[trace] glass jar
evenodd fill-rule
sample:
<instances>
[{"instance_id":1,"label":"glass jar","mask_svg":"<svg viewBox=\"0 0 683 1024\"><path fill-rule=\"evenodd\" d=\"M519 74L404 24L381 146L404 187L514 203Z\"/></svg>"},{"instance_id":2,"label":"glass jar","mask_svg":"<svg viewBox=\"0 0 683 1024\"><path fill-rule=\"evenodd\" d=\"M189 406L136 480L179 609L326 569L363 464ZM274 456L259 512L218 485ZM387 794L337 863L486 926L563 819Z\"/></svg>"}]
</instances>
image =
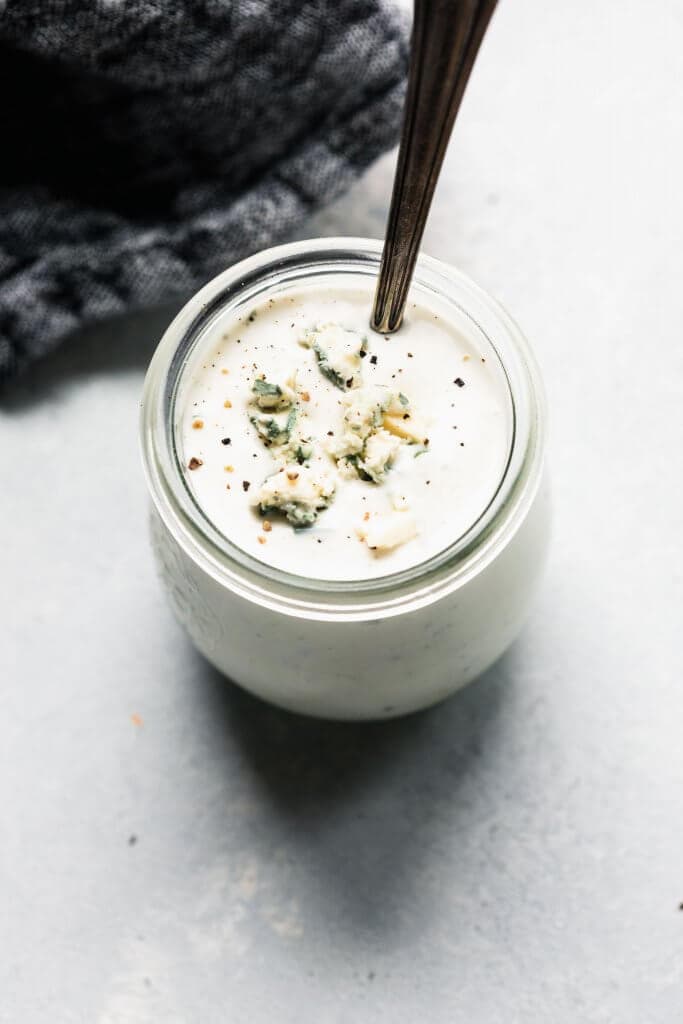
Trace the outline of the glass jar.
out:
<instances>
[{"instance_id":1,"label":"glass jar","mask_svg":"<svg viewBox=\"0 0 683 1024\"><path fill-rule=\"evenodd\" d=\"M509 389L512 430L507 464L493 499L466 532L433 558L398 573L366 580L331 582L282 572L234 546L204 515L189 489L178 458L176 396L190 356L220 314L238 314L301 283L376 279L382 244L376 240L339 238L301 241L260 252L218 275L189 301L166 331L151 362L145 384L140 422L143 459L152 501L152 543L160 574L176 615L200 652L226 676L268 701L299 713L338 719L387 718L423 708L450 695L489 667L514 639L524 621L544 559L548 537L548 502L542 480L544 441L544 407L538 371L521 331L494 300L457 270L426 256L419 257L410 298L445 303L457 325L499 361Z\"/></svg>"}]
</instances>

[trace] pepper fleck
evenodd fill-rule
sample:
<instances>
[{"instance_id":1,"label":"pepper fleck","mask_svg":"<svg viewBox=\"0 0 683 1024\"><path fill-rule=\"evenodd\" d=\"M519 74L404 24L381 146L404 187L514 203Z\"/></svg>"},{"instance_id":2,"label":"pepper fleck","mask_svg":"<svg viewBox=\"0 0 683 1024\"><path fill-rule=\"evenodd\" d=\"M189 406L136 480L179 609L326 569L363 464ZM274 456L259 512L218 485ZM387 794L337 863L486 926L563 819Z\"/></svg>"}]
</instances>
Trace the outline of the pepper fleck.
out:
<instances>
[{"instance_id":1,"label":"pepper fleck","mask_svg":"<svg viewBox=\"0 0 683 1024\"><path fill-rule=\"evenodd\" d=\"M376 365L378 360L377 354L373 354L370 359L371 364Z\"/></svg>"},{"instance_id":2,"label":"pepper fleck","mask_svg":"<svg viewBox=\"0 0 683 1024\"><path fill-rule=\"evenodd\" d=\"M459 387L461 388L466 385L464 381L461 377L457 377L454 381L453 383Z\"/></svg>"},{"instance_id":3,"label":"pepper fleck","mask_svg":"<svg viewBox=\"0 0 683 1024\"><path fill-rule=\"evenodd\" d=\"M227 437L221 439L221 443L224 445L230 445L231 443L231 438Z\"/></svg>"},{"instance_id":4,"label":"pepper fleck","mask_svg":"<svg viewBox=\"0 0 683 1024\"><path fill-rule=\"evenodd\" d=\"M249 490L250 486L250 482L245 480L242 483L243 490L245 491L245 492Z\"/></svg>"}]
</instances>

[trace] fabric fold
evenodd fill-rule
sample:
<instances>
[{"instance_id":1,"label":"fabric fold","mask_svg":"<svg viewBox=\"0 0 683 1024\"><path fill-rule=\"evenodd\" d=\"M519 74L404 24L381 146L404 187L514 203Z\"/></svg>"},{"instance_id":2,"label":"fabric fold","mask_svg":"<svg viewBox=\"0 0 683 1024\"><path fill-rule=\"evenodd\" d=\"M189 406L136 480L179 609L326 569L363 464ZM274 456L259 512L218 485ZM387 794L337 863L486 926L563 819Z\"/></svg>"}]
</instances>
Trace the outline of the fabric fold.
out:
<instances>
[{"instance_id":1,"label":"fabric fold","mask_svg":"<svg viewBox=\"0 0 683 1024\"><path fill-rule=\"evenodd\" d=\"M0 112L0 130L5 143L0 169L0 380L8 378L56 346L66 334L83 323L188 294L233 261L286 237L308 213L334 198L398 138L407 58L406 25L402 16L381 0L243 0L240 4L223 0L108 0L23 0L0 7L0 77L5 95L13 98Z\"/></svg>"}]
</instances>

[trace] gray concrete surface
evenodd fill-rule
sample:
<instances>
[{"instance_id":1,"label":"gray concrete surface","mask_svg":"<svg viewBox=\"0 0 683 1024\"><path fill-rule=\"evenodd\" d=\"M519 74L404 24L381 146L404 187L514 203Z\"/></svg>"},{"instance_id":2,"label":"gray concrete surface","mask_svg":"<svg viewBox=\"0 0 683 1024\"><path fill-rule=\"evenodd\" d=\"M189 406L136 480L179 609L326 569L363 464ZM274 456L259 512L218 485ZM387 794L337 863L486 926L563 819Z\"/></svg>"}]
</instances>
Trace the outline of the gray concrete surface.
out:
<instances>
[{"instance_id":1,"label":"gray concrete surface","mask_svg":"<svg viewBox=\"0 0 683 1024\"><path fill-rule=\"evenodd\" d=\"M683 144L683 8L675 0L562 4L509 0L500 6L466 100L426 238L426 250L456 263L505 302L532 339L545 371L552 417L551 463L556 507L554 545L543 591L527 630L508 656L484 678L440 708L381 727L350 727L299 720L259 704L219 678L193 651L170 617L154 577L146 540L145 497L136 448L136 414L143 373L168 311L88 330L10 391L1 404L0 581L0 1021L192 1024L284 1022L488 1024L588 1022L674 1024L683 1018L683 701L681 678L683 375ZM388 157L344 200L307 225L305 233L380 233L392 168Z\"/></svg>"}]
</instances>

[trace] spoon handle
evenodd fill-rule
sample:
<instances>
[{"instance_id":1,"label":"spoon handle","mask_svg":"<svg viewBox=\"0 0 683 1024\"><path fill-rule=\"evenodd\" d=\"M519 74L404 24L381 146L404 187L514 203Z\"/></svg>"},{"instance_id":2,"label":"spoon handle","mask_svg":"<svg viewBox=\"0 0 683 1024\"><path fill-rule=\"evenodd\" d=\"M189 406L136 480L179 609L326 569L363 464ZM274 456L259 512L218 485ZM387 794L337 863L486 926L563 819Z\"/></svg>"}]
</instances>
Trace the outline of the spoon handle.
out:
<instances>
[{"instance_id":1,"label":"spoon handle","mask_svg":"<svg viewBox=\"0 0 683 1024\"><path fill-rule=\"evenodd\" d=\"M410 65L402 133L385 241L371 322L372 328L381 333L391 333L400 328L409 287L432 198L456 115L479 48L497 0L415 0Z\"/></svg>"}]
</instances>

